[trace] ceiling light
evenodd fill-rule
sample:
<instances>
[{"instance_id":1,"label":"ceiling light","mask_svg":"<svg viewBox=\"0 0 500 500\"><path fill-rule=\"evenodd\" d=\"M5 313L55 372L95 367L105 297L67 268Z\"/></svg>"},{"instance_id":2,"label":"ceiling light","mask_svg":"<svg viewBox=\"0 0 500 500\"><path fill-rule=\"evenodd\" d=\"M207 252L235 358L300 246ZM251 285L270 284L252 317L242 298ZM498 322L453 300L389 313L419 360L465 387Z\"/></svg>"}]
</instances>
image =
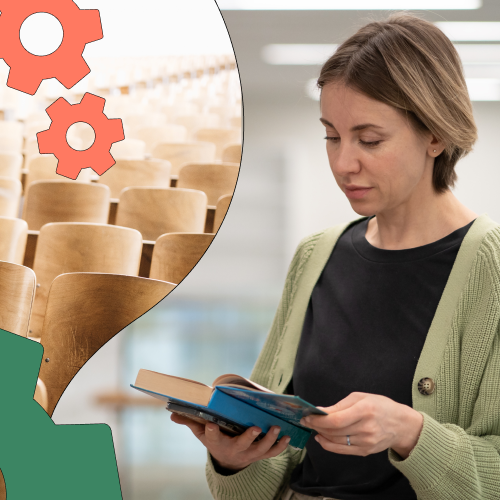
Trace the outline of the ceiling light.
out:
<instances>
[{"instance_id":1,"label":"ceiling light","mask_svg":"<svg viewBox=\"0 0 500 500\"><path fill-rule=\"evenodd\" d=\"M271 44L263 47L261 54L264 61L269 64L278 65L322 65L335 51L338 45L332 44Z\"/></svg>"},{"instance_id":2,"label":"ceiling light","mask_svg":"<svg viewBox=\"0 0 500 500\"><path fill-rule=\"evenodd\" d=\"M488 78L466 78L466 83L471 101L500 101L500 79ZM310 98L316 101L320 101L320 89L316 86L317 78L312 78L306 82L305 89L306 95Z\"/></svg>"},{"instance_id":3,"label":"ceiling light","mask_svg":"<svg viewBox=\"0 0 500 500\"><path fill-rule=\"evenodd\" d=\"M481 42L494 41L500 41L500 22L436 22L435 25L444 32L449 39L453 41L477 41Z\"/></svg>"},{"instance_id":4,"label":"ceiling light","mask_svg":"<svg viewBox=\"0 0 500 500\"><path fill-rule=\"evenodd\" d=\"M500 44L454 44L455 47L460 57L463 64L500 64Z\"/></svg>"},{"instance_id":5,"label":"ceiling light","mask_svg":"<svg viewBox=\"0 0 500 500\"><path fill-rule=\"evenodd\" d=\"M277 65L322 65L336 50L339 45L333 44L271 44L264 47L261 52L262 59L268 64ZM491 44L456 44L454 45L459 55L463 65L500 65L500 44Z\"/></svg>"},{"instance_id":6,"label":"ceiling light","mask_svg":"<svg viewBox=\"0 0 500 500\"><path fill-rule=\"evenodd\" d=\"M500 101L500 79L478 78L465 79L471 101Z\"/></svg>"},{"instance_id":7,"label":"ceiling light","mask_svg":"<svg viewBox=\"0 0 500 500\"><path fill-rule=\"evenodd\" d=\"M345 0L291 0L217 0L218 5L221 10L385 10L389 9L402 10L408 9L417 10L452 10L475 9L482 7L482 0L376 0L351 0L346 2Z\"/></svg>"}]
</instances>

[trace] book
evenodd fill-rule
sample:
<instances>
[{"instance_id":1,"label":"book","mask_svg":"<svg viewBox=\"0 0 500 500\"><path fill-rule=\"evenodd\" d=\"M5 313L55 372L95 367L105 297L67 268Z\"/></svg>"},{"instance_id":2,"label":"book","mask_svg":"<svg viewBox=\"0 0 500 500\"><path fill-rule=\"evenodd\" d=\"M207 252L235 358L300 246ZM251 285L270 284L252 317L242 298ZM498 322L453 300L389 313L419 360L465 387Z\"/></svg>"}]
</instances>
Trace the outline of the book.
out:
<instances>
[{"instance_id":1,"label":"book","mask_svg":"<svg viewBox=\"0 0 500 500\"><path fill-rule=\"evenodd\" d=\"M256 426L262 429L263 436L274 425L281 427L277 440L286 435L291 437L289 445L302 450L311 435L312 430L300 424L300 418L313 414L326 415L326 413L296 395L277 394L249 380L234 374L226 374L219 376L210 386L191 380L148 370L140 369L133 388L164 401L170 411L182 414L199 422L211 421L218 424L224 432L234 435L240 434L249 427Z\"/></svg>"}]
</instances>

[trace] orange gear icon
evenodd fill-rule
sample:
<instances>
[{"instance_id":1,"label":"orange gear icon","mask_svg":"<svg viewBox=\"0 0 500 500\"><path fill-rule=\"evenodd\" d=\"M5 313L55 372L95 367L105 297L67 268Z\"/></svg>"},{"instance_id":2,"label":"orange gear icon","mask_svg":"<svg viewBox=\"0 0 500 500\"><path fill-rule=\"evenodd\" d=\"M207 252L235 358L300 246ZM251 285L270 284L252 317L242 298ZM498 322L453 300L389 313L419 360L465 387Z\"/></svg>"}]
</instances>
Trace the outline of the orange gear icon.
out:
<instances>
[{"instance_id":1,"label":"orange gear icon","mask_svg":"<svg viewBox=\"0 0 500 500\"><path fill-rule=\"evenodd\" d=\"M24 0L20 1L0 0L0 56L10 68L7 86L31 95L35 94L43 79L55 78L68 89L72 87L91 71L82 56L86 44L101 39L103 34L98 10L82 10L71 0ZM40 12L44 12L52 15L58 19L62 26L64 34L62 43L53 53L43 56L33 55L24 48L20 40L20 30L24 21L31 15Z\"/></svg>"},{"instance_id":2,"label":"orange gear icon","mask_svg":"<svg viewBox=\"0 0 500 500\"><path fill-rule=\"evenodd\" d=\"M46 110L52 122L48 130L37 133L38 146L40 154L53 154L59 159L56 173L75 180L83 168L92 168L99 176L116 163L110 152L112 143L121 141L125 138L121 119L108 119L103 112L105 99L86 92L79 104L70 105L62 96L50 106ZM66 135L69 127L78 122L83 122L88 124L94 129L95 137L94 143L86 150L80 151L73 149L67 142Z\"/></svg>"}]
</instances>

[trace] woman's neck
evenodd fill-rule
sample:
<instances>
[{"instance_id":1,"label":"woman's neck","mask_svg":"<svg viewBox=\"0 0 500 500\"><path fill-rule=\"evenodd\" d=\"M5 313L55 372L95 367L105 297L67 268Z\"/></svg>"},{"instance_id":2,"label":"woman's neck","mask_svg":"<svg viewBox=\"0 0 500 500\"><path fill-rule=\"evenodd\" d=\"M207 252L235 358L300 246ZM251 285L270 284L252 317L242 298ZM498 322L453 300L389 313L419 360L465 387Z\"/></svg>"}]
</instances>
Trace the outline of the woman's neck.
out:
<instances>
[{"instance_id":1,"label":"woman's neck","mask_svg":"<svg viewBox=\"0 0 500 500\"><path fill-rule=\"evenodd\" d=\"M366 233L366 238L370 244L378 248L390 250L399 250L418 247L437 241L474 220L478 215L466 207L449 190L444 193L436 194L430 197L423 203L416 204L412 207L407 204L379 213L370 220Z\"/></svg>"}]
</instances>

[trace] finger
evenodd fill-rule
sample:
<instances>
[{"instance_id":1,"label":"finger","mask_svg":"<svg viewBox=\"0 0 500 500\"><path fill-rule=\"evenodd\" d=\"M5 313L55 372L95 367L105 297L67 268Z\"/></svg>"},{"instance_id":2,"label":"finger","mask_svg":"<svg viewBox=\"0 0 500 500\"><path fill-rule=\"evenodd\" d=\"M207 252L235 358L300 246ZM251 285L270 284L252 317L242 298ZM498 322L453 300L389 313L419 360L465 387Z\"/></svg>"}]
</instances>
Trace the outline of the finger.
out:
<instances>
[{"instance_id":1,"label":"finger","mask_svg":"<svg viewBox=\"0 0 500 500\"><path fill-rule=\"evenodd\" d=\"M352 455L365 456L363 449L359 447L352 445L334 443L320 434L315 436L315 440L327 451L340 454L348 455Z\"/></svg>"},{"instance_id":2,"label":"finger","mask_svg":"<svg viewBox=\"0 0 500 500\"><path fill-rule=\"evenodd\" d=\"M338 442L339 438L345 440L347 435L351 436L354 435L361 435L365 436L370 434L366 419L363 419L353 424L345 427L339 428L335 427L325 428L320 428L314 429L318 432L329 439L334 440Z\"/></svg>"},{"instance_id":3,"label":"finger","mask_svg":"<svg viewBox=\"0 0 500 500\"><path fill-rule=\"evenodd\" d=\"M346 409L326 415L311 415L302 419L301 420L301 424L314 430L321 431L329 429L333 430L334 429L339 430L355 424L363 419L364 416L363 409L360 405L356 404Z\"/></svg>"},{"instance_id":4,"label":"finger","mask_svg":"<svg viewBox=\"0 0 500 500\"><path fill-rule=\"evenodd\" d=\"M369 393L359 392L353 392L343 399L339 401L334 405L324 408L320 408L327 413L332 413L347 409L351 407L355 404L368 397L373 395Z\"/></svg>"},{"instance_id":5,"label":"finger","mask_svg":"<svg viewBox=\"0 0 500 500\"><path fill-rule=\"evenodd\" d=\"M279 442L273 445L261 458L262 459L268 458L272 458L279 455L280 454L286 449L289 443L291 438L288 436L283 436L279 441Z\"/></svg>"},{"instance_id":6,"label":"finger","mask_svg":"<svg viewBox=\"0 0 500 500\"><path fill-rule=\"evenodd\" d=\"M174 413L172 413L170 419L177 424L184 425L190 428L190 429L199 440L201 436L205 434L205 425L197 422L187 417Z\"/></svg>"},{"instance_id":7,"label":"finger","mask_svg":"<svg viewBox=\"0 0 500 500\"><path fill-rule=\"evenodd\" d=\"M254 444L252 452L253 456L257 456L259 457L269 451L271 447L275 444L281 429L279 426L272 426L266 434L261 440Z\"/></svg>"},{"instance_id":8,"label":"finger","mask_svg":"<svg viewBox=\"0 0 500 500\"><path fill-rule=\"evenodd\" d=\"M251 426L253 427L247 428L245 432L235 438L235 446L236 450L240 452L245 451L249 448L262 431L259 427L255 426Z\"/></svg>"}]
</instances>

